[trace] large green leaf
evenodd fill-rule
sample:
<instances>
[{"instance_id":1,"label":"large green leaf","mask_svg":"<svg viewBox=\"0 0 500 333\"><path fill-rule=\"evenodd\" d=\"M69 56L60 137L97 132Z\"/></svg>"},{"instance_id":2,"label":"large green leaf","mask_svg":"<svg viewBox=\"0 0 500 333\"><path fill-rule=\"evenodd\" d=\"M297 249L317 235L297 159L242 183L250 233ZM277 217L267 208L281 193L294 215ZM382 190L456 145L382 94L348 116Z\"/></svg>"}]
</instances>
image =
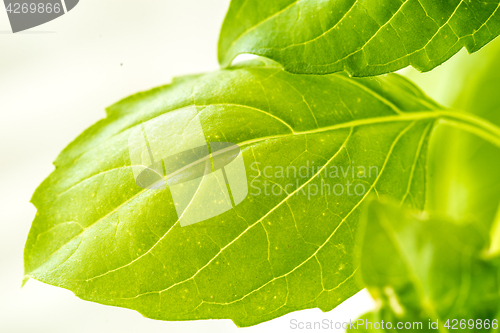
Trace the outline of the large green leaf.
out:
<instances>
[{"instance_id":1,"label":"large green leaf","mask_svg":"<svg viewBox=\"0 0 500 333\"><path fill-rule=\"evenodd\" d=\"M360 252L359 261L362 280L379 305L377 310L362 317L357 328L349 332L434 331L446 332L455 330L445 328L446 324L466 332L489 331L493 328L498 328L498 320L493 324L499 310L500 300L498 277L499 271L499 258L485 258L484 251L488 243L487 236L476 229L477 223L461 224L433 218L418 218L392 204L373 201L367 205L365 217L360 227L359 240ZM429 320L435 325L429 329ZM386 324L381 328L382 321ZM487 319L490 325L485 325Z\"/></svg>"},{"instance_id":2,"label":"large green leaf","mask_svg":"<svg viewBox=\"0 0 500 333\"><path fill-rule=\"evenodd\" d=\"M110 107L106 118L90 128L66 148L56 162L56 169L37 190L32 200L38 210L27 240L25 252L26 278L32 278L71 290L82 299L134 309L148 317L166 320L186 320L212 318L231 318L237 325L248 326L300 309L318 307L325 311L330 310L359 290L354 280L356 269L353 265L354 237L362 204L369 193L389 194L405 205L418 209L424 207L426 150L429 133L442 112L412 84L396 74L376 78L352 79L343 74L319 76L290 74L271 64L261 62L213 73L176 79L172 84L132 96ZM171 187L156 190L140 188L135 182L130 150L130 138L142 128L151 127L168 139L161 149L176 153L178 143L198 140L200 133L194 130L193 108L206 142L233 142L241 147L250 192L243 201L224 213L201 222L181 227ZM197 189L202 199L220 201L216 193L228 188L224 185L207 185L202 182ZM314 194L314 189L352 182L342 195L339 190ZM303 173L299 175L289 174L279 175L279 169L292 166ZM197 194L195 212L204 213L206 207ZM264 195L264 180L272 184L275 194ZM159 143L148 138L150 148ZM189 170L180 176L192 177Z\"/></svg>"},{"instance_id":3,"label":"large green leaf","mask_svg":"<svg viewBox=\"0 0 500 333\"><path fill-rule=\"evenodd\" d=\"M238 54L249 53L268 57L282 64L287 71L298 73L331 73L345 70L353 76L370 76L391 72L410 65L421 71L428 71L447 60L464 46L472 54L500 34L500 1L460 0L437 1L433 0L377 0L373 1L337 0L232 0L221 32L219 44L219 62L226 67Z\"/></svg>"}]
</instances>

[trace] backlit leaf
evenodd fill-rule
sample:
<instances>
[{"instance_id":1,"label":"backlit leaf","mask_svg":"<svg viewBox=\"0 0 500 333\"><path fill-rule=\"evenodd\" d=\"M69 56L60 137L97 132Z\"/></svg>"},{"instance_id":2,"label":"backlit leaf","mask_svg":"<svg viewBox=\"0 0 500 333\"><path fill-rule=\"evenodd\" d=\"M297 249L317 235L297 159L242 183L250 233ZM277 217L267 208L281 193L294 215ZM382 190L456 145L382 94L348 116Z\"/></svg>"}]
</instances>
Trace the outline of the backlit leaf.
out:
<instances>
[{"instance_id":1,"label":"backlit leaf","mask_svg":"<svg viewBox=\"0 0 500 333\"><path fill-rule=\"evenodd\" d=\"M368 194L390 194L404 205L422 210L425 200L425 167L428 136L439 113L436 105L405 79L397 75L352 80L344 74L318 76L290 74L268 62L258 62L208 74L176 79L172 84L134 95L110 107L107 118L91 127L65 149L55 163L56 169L37 190L32 200L38 210L26 244L25 255L26 277L69 289L82 299L136 310L148 317L166 320L182 320L228 318L241 326L253 325L296 310L317 307L325 311L332 309L359 290L354 278L356 271L353 261L354 238L362 205ZM244 168L239 167L236 176L216 158L217 145L233 150L231 143L240 146ZM201 180L185 211L191 219L179 213L180 204L176 200L184 185L196 177ZM184 162L198 160L178 150L183 145L191 146L209 170ZM227 210L204 220L201 215L213 213L215 205L222 205L229 190L232 199ZM173 160L183 162L162 180ZM238 148L227 158L228 163L237 160ZM213 178L222 169L226 170L226 177ZM205 141L210 143L210 155L203 149ZM142 144L144 149L138 151L134 143ZM136 159L148 165L137 165Z\"/></svg>"}]
</instances>

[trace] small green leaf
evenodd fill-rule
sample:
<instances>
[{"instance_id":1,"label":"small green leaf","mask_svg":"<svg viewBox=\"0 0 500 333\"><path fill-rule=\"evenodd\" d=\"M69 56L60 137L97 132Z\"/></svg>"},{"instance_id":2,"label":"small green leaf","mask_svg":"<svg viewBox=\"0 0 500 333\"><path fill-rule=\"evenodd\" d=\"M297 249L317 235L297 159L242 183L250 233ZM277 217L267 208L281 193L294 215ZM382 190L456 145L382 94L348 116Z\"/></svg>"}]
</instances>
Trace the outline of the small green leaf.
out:
<instances>
[{"instance_id":1,"label":"small green leaf","mask_svg":"<svg viewBox=\"0 0 500 333\"><path fill-rule=\"evenodd\" d=\"M472 54L500 34L500 1L458 0L445 1L423 0L391 0L369 1L347 0L232 0L221 33L219 43L219 62L227 67L238 54L247 53L265 56L282 64L287 71L298 73L312 73L321 74L345 71L354 76L369 76L392 72L411 65L421 71L428 71L447 60L464 46Z\"/></svg>"},{"instance_id":2,"label":"small green leaf","mask_svg":"<svg viewBox=\"0 0 500 333\"><path fill-rule=\"evenodd\" d=\"M151 318L166 320L182 320L230 318L239 326L253 325L301 309L317 307L325 311L332 309L359 290L354 279L356 268L353 264L354 234L357 228L361 205L370 193L389 194L409 207L422 209L425 201L425 173L427 142L434 122L441 114L436 104L427 98L413 85L398 75L353 80L344 74L318 76L290 74L268 62L258 62L208 74L176 79L172 84L132 96L110 107L106 118L87 130L64 150L55 163L56 169L37 190L32 200L38 210L25 247L25 271L27 277L71 290L81 299L133 309ZM248 193L240 203L235 199L231 209L198 223L183 226L173 198L183 177L192 177L200 169L187 167L178 178L167 176L168 187L152 173L140 179L145 189L137 186L131 144L148 127L159 135L148 138L141 156L144 162L160 150L169 154L177 154L180 143L194 144L200 140L213 143L230 142L240 147L247 179ZM193 212L201 214L224 198L215 194L226 189L235 198L241 193L229 185L232 175L228 175L229 182L210 185L200 183L193 197ZM161 175L172 160L167 158L150 169ZM209 172L219 168L215 158L208 165ZM269 182L268 195L264 194L264 181ZM325 183L331 191L318 192ZM215 155L215 145L211 144L211 156Z\"/></svg>"},{"instance_id":3,"label":"small green leaf","mask_svg":"<svg viewBox=\"0 0 500 333\"><path fill-rule=\"evenodd\" d=\"M490 330L499 310L500 298L498 282L499 260L485 258L484 251L488 243L487 236L477 230L474 223L459 225L453 222L431 218L419 218L395 205L378 201L371 201L366 207L366 214L361 225L358 242L360 249L359 261L362 280L379 305L377 310L360 318L357 329L351 329L350 332L386 332L394 331L399 323L409 325L405 330L420 331L434 331L447 332L445 325L448 319L451 327L455 318L458 322L457 327L464 331L473 332L487 328L484 321L488 320ZM429 329L429 324L437 322L433 329ZM482 326L478 327L477 319L482 321ZM460 326L461 321L466 323L466 327ZM384 329L380 326L383 320L385 324ZM405 327L398 327L403 332Z\"/></svg>"}]
</instances>

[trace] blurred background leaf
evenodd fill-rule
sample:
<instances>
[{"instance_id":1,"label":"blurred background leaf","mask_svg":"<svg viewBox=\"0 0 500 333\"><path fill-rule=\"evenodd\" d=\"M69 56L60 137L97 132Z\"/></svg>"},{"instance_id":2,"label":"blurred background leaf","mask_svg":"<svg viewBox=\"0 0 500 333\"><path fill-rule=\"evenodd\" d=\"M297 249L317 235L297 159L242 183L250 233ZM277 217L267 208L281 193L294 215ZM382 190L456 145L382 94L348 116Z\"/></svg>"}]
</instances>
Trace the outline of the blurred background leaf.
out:
<instances>
[{"instance_id":1,"label":"blurred background leaf","mask_svg":"<svg viewBox=\"0 0 500 333\"><path fill-rule=\"evenodd\" d=\"M446 215L458 220L476 221L487 230L493 222L500 199L500 156L498 148L483 140L463 131L438 124L430 145L429 176L427 209L432 212ZM403 73L436 101L459 112L470 112L500 126L500 40L496 40L473 55L469 55L464 51L446 63L428 73L420 73L412 69L407 69Z\"/></svg>"},{"instance_id":2,"label":"blurred background leaf","mask_svg":"<svg viewBox=\"0 0 500 333\"><path fill-rule=\"evenodd\" d=\"M498 259L488 259L483 257L483 249L487 242L487 236L477 229L475 223L456 224L452 222L436 218L418 218L390 203L377 201L372 201L368 206L359 234L358 243L361 249L359 259L361 275L364 284L378 303L378 309L361 317L363 329L348 330L348 332L358 332L391 331L388 322L395 330L400 323L411 325L412 331L434 331L429 328L429 321L438 323L441 332L446 332L445 324L453 325L452 319L456 319L461 331L477 331L487 327L486 320L489 320L489 329L497 315L499 300L497 276L498 272ZM373 323L385 321L385 329L371 329L367 321Z\"/></svg>"}]
</instances>

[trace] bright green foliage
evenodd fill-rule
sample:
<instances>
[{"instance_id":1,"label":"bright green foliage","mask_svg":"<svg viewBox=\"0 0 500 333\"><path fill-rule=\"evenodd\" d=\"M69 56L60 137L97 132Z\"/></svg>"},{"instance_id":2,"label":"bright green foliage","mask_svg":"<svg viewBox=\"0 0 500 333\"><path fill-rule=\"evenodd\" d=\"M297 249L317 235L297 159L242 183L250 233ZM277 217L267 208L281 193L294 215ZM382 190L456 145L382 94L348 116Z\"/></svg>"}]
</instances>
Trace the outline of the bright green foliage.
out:
<instances>
[{"instance_id":1,"label":"bright green foliage","mask_svg":"<svg viewBox=\"0 0 500 333\"><path fill-rule=\"evenodd\" d=\"M362 281L379 304L379 308L374 312L363 316L364 324L347 332L400 332L404 331L419 332L451 332L455 330L444 328L449 318L448 326L453 326L452 318L457 320L456 328L466 332L489 331L499 324L492 325L498 313L500 302L498 275L500 266L498 258L492 259L485 258L484 251L488 243L487 236L478 231L475 224L458 224L437 219L416 218L395 205L372 200L366 207L366 212L362 220L359 235L360 254L359 259ZM367 321L373 323L386 322L384 329L371 329ZM404 329L396 330L398 323L409 323L413 329ZM437 319L441 330L429 329L429 320L435 323ZM419 322L423 324L419 330L415 325ZM387 322L392 325L392 329L388 329ZM490 326L485 325L487 318ZM482 321L480 328L478 318Z\"/></svg>"},{"instance_id":2,"label":"bright green foliage","mask_svg":"<svg viewBox=\"0 0 500 333\"><path fill-rule=\"evenodd\" d=\"M350 74L356 76L377 75L394 71L410 65L421 71L428 71L447 60L464 46L472 54L500 34L500 1L460 0L437 1L433 0L374 0L370 1L346 0L233 0L231 4L222 28L219 44L219 62L226 67L238 54L249 53L268 57L282 64L286 70L291 72L324 74L346 70Z\"/></svg>"},{"instance_id":3,"label":"bright green foliage","mask_svg":"<svg viewBox=\"0 0 500 333\"><path fill-rule=\"evenodd\" d=\"M413 85L398 75L353 80L344 74L317 76L290 74L268 62L257 63L208 74L176 79L172 84L132 96L110 107L107 118L91 127L65 149L55 163L56 169L37 190L32 200L38 210L26 244L25 255L26 278L32 278L71 290L82 299L134 309L148 317L167 320L187 320L211 318L231 318L238 326L249 326L296 310L317 307L325 311L332 309L360 289L355 282L356 268L353 263L354 238L364 200L369 194L390 195L406 206L422 210L425 200L425 173L427 142L434 123L441 111ZM278 195L255 195L252 186L246 199L233 209L203 222L181 228L169 190L146 190L136 185L130 164L128 138L132 129L170 112L180 112L187 106L195 106L207 141L224 141L238 144L242 149L248 180L265 180L282 187L289 183L298 185ZM366 186L364 195L345 194L304 195L312 185L334 184L347 181ZM266 167L311 166L307 177L277 176ZM365 172L357 168L354 176L349 172L340 179L324 174L333 167L365 166ZM176 128L185 138L193 134L183 128ZM369 166L377 167L379 171L369 175Z\"/></svg>"}]
</instances>

